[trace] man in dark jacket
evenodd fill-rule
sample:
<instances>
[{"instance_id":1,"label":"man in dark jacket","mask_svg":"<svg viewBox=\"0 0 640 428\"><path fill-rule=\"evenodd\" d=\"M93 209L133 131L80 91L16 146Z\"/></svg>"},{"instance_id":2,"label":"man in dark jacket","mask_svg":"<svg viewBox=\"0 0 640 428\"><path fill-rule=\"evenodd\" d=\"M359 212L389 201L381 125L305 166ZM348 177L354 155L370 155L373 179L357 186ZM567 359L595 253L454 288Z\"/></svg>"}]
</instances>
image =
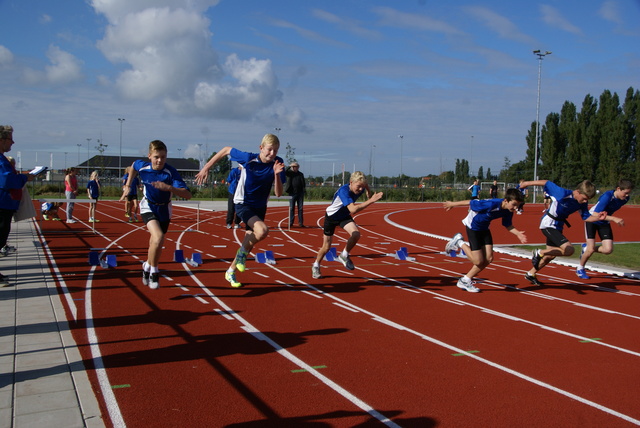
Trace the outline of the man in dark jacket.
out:
<instances>
[{"instance_id":1,"label":"man in dark jacket","mask_svg":"<svg viewBox=\"0 0 640 428\"><path fill-rule=\"evenodd\" d=\"M293 161L286 170L286 174L287 178L285 192L291 196L290 202L289 219L289 227L293 226L295 215L295 207L297 204L298 214L298 222L300 227L304 227L303 206L306 186L304 174L299 171L299 164L295 161Z\"/></svg>"}]
</instances>

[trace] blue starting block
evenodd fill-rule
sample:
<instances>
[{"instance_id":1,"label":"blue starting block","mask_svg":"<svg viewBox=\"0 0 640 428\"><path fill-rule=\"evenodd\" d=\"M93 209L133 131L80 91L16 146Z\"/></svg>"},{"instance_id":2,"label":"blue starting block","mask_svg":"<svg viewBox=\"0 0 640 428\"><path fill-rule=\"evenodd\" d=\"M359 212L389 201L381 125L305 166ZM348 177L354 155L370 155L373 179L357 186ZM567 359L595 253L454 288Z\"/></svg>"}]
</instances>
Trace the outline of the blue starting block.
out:
<instances>
[{"instance_id":1,"label":"blue starting block","mask_svg":"<svg viewBox=\"0 0 640 428\"><path fill-rule=\"evenodd\" d=\"M183 250L175 250L174 253L174 262L181 263L183 263L185 259Z\"/></svg>"},{"instance_id":2,"label":"blue starting block","mask_svg":"<svg viewBox=\"0 0 640 428\"><path fill-rule=\"evenodd\" d=\"M191 258L188 258L184 260L186 263L194 267L196 267L200 266L203 262L201 253L193 253Z\"/></svg>"},{"instance_id":3,"label":"blue starting block","mask_svg":"<svg viewBox=\"0 0 640 428\"><path fill-rule=\"evenodd\" d=\"M255 260L258 263L276 264L275 257L272 251L268 250L263 253L256 253Z\"/></svg>"},{"instance_id":4,"label":"blue starting block","mask_svg":"<svg viewBox=\"0 0 640 428\"><path fill-rule=\"evenodd\" d=\"M88 263L92 266L96 266L100 265L99 253L96 251L91 251L89 252L89 256Z\"/></svg>"},{"instance_id":5,"label":"blue starting block","mask_svg":"<svg viewBox=\"0 0 640 428\"><path fill-rule=\"evenodd\" d=\"M399 260L410 261L415 261L415 258L408 255L408 251L406 247L399 247L401 248L394 253L387 254L387 256L390 256L395 258Z\"/></svg>"},{"instance_id":6,"label":"blue starting block","mask_svg":"<svg viewBox=\"0 0 640 428\"><path fill-rule=\"evenodd\" d=\"M331 262L331 261L335 261L337 258L337 252L336 247L331 247L330 249L325 256L325 260Z\"/></svg>"},{"instance_id":7,"label":"blue starting block","mask_svg":"<svg viewBox=\"0 0 640 428\"><path fill-rule=\"evenodd\" d=\"M117 260L116 255L107 255L106 259L106 263L108 267L117 267Z\"/></svg>"}]
</instances>

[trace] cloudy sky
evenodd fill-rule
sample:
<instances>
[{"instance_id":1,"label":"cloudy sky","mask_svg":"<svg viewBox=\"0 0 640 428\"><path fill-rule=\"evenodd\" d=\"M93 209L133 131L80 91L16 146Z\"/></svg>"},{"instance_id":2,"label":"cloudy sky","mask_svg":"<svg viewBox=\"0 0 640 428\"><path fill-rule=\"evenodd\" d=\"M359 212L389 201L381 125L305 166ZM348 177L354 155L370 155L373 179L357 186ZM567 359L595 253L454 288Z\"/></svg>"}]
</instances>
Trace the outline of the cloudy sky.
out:
<instances>
[{"instance_id":1,"label":"cloudy sky","mask_svg":"<svg viewBox=\"0 0 640 428\"><path fill-rule=\"evenodd\" d=\"M498 173L507 156L513 163L525 157L525 136L536 114L539 59L532 50L552 51L542 62L541 121L550 111L558 112L566 99L580 106L587 93L597 97L607 88L623 97L628 87L640 88L640 2L636 0L459 1L407 0L320 0L314 1L270 0L0 0L3 27L0 42L0 122L15 127L13 157L20 157L24 169L40 164L62 169L97 154L97 142L107 145L105 155L144 156L149 140L160 139L168 144L171 157L204 157L226 145L255 152L264 133L278 133L284 147L289 142L305 174L327 176L343 167L381 175L419 176L454 169L455 159L468 159L474 172L480 166Z\"/></svg>"}]
</instances>

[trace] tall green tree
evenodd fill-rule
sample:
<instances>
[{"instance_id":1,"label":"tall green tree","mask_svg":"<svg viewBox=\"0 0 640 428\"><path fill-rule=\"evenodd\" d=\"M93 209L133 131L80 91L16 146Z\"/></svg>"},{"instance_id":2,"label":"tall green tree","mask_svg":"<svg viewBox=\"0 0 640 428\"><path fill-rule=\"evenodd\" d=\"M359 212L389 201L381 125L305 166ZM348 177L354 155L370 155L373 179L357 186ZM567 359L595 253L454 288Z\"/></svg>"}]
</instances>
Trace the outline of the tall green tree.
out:
<instances>
[{"instance_id":1,"label":"tall green tree","mask_svg":"<svg viewBox=\"0 0 640 428\"><path fill-rule=\"evenodd\" d=\"M552 112L548 114L544 125L541 134L542 135L540 148L541 160L542 164L539 168L539 176L552 181L555 183L560 183L561 171L564 160L566 147L560 135L559 129L560 115Z\"/></svg>"},{"instance_id":2,"label":"tall green tree","mask_svg":"<svg viewBox=\"0 0 640 428\"><path fill-rule=\"evenodd\" d=\"M623 113L625 128L626 139L629 143L628 148L628 158L626 163L623 168L622 174L623 178L631 179L638 187L640 184L640 118L640 92L630 87L627 91L623 108Z\"/></svg>"},{"instance_id":3,"label":"tall green tree","mask_svg":"<svg viewBox=\"0 0 640 428\"><path fill-rule=\"evenodd\" d=\"M559 127L560 137L563 141L565 148L565 155L564 160L561 166L561 177L560 182L562 186L569 187L580 181L578 169L579 165L578 146L578 140L580 137L579 128L577 120L577 110L576 105L566 100L561 110Z\"/></svg>"},{"instance_id":4,"label":"tall green tree","mask_svg":"<svg viewBox=\"0 0 640 428\"><path fill-rule=\"evenodd\" d=\"M625 140L625 131L618 94L605 90L600 97L600 102L598 110L596 114L596 125L598 129L599 139L599 157L596 168L595 182L599 185L609 187L615 184L618 180L623 167L623 163L627 160L628 144Z\"/></svg>"},{"instance_id":5,"label":"tall green tree","mask_svg":"<svg viewBox=\"0 0 640 428\"><path fill-rule=\"evenodd\" d=\"M583 101L580 113L578 115L578 120L579 138L577 141L578 146L577 148L579 163L580 180L588 179L593 180L595 176L595 171L599 154L599 134L596 121L597 102L589 93ZM579 183L573 183L574 186Z\"/></svg>"}]
</instances>

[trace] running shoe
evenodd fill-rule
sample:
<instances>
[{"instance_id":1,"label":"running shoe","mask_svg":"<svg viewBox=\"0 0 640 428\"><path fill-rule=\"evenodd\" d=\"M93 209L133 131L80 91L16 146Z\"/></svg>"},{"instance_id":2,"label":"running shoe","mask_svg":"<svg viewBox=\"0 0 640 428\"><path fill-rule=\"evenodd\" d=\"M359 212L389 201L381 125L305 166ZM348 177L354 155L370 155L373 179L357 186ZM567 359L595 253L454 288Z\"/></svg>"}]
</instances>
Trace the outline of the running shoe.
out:
<instances>
[{"instance_id":1,"label":"running shoe","mask_svg":"<svg viewBox=\"0 0 640 428\"><path fill-rule=\"evenodd\" d=\"M226 228L229 229L233 228L232 227L232 225L230 224L226 224Z\"/></svg>"},{"instance_id":2,"label":"running shoe","mask_svg":"<svg viewBox=\"0 0 640 428\"><path fill-rule=\"evenodd\" d=\"M67 218L66 223L76 223L77 221L71 218L72 219L68 219Z\"/></svg>"},{"instance_id":3,"label":"running shoe","mask_svg":"<svg viewBox=\"0 0 640 428\"><path fill-rule=\"evenodd\" d=\"M239 248L236 254L236 267L239 272L244 272L246 268L246 264L247 252Z\"/></svg>"},{"instance_id":4,"label":"running shoe","mask_svg":"<svg viewBox=\"0 0 640 428\"><path fill-rule=\"evenodd\" d=\"M148 286L152 289L158 289L159 287L159 273L157 272L153 273L150 273L150 277Z\"/></svg>"},{"instance_id":5,"label":"running shoe","mask_svg":"<svg viewBox=\"0 0 640 428\"><path fill-rule=\"evenodd\" d=\"M463 240L463 238L462 234L458 233L446 244L445 248L445 252L448 254L452 251L458 251Z\"/></svg>"},{"instance_id":6,"label":"running shoe","mask_svg":"<svg viewBox=\"0 0 640 428\"><path fill-rule=\"evenodd\" d=\"M541 257L539 254L537 249L534 249L532 255L532 263L533 267L537 270L539 269L539 265L541 258Z\"/></svg>"},{"instance_id":7,"label":"running shoe","mask_svg":"<svg viewBox=\"0 0 640 428\"><path fill-rule=\"evenodd\" d=\"M342 254L342 253L338 255L338 258L348 270L354 270L355 267L352 261L351 260L349 255L348 254L345 258Z\"/></svg>"},{"instance_id":8,"label":"running shoe","mask_svg":"<svg viewBox=\"0 0 640 428\"><path fill-rule=\"evenodd\" d=\"M237 288L242 287L242 284L236 280L235 273L229 272L225 272L225 278L230 284L233 288Z\"/></svg>"},{"instance_id":9,"label":"running shoe","mask_svg":"<svg viewBox=\"0 0 640 428\"><path fill-rule=\"evenodd\" d=\"M0 279L0 287L7 287L11 285L7 277L2 276Z\"/></svg>"},{"instance_id":10,"label":"running shoe","mask_svg":"<svg viewBox=\"0 0 640 428\"><path fill-rule=\"evenodd\" d=\"M149 285L150 277L150 272L144 271L143 269L142 274L142 282L144 286Z\"/></svg>"},{"instance_id":11,"label":"running shoe","mask_svg":"<svg viewBox=\"0 0 640 428\"><path fill-rule=\"evenodd\" d=\"M476 283L473 281L466 281L465 282L463 278L460 278L457 283L457 287L472 293L477 293L481 291L481 290L474 285Z\"/></svg>"},{"instance_id":12,"label":"running shoe","mask_svg":"<svg viewBox=\"0 0 640 428\"><path fill-rule=\"evenodd\" d=\"M590 279L590 276L587 274L585 269L577 269L576 272L577 276L582 279Z\"/></svg>"},{"instance_id":13,"label":"running shoe","mask_svg":"<svg viewBox=\"0 0 640 428\"><path fill-rule=\"evenodd\" d=\"M321 272L320 270L320 266L312 266L312 275L313 279L318 279L322 278Z\"/></svg>"},{"instance_id":14,"label":"running shoe","mask_svg":"<svg viewBox=\"0 0 640 428\"><path fill-rule=\"evenodd\" d=\"M1 251L6 254L14 253L17 251L16 247L9 245L5 245L2 249Z\"/></svg>"},{"instance_id":15,"label":"running shoe","mask_svg":"<svg viewBox=\"0 0 640 428\"><path fill-rule=\"evenodd\" d=\"M45 220L49 220L48 216L47 215L43 215L43 219Z\"/></svg>"},{"instance_id":16,"label":"running shoe","mask_svg":"<svg viewBox=\"0 0 640 428\"><path fill-rule=\"evenodd\" d=\"M524 277L530 282L534 285L540 286L544 285L543 283L539 281L535 275L531 275L528 273L526 273Z\"/></svg>"}]
</instances>

